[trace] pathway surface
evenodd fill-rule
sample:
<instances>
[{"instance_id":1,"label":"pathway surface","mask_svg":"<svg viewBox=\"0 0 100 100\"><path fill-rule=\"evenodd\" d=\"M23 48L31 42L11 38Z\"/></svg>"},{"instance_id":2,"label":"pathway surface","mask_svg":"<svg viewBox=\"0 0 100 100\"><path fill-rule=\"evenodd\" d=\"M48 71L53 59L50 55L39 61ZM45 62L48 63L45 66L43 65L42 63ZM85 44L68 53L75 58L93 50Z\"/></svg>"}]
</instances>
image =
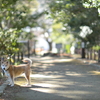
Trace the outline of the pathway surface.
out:
<instances>
[{"instance_id":1,"label":"pathway surface","mask_svg":"<svg viewBox=\"0 0 100 100\"><path fill-rule=\"evenodd\" d=\"M15 85L16 86L12 87L7 86L6 91L5 89L4 93L0 99L0 100L4 99L5 100L100 100L100 72L98 71L98 67L92 66L88 64L84 63L83 64L80 60L76 60L71 58L58 57L60 58L53 57L55 58L50 57L46 57L40 58L36 57L38 58L33 58L32 75L31 73L32 86L25 86L26 82L26 81L22 75L20 78L15 79Z\"/></svg>"}]
</instances>

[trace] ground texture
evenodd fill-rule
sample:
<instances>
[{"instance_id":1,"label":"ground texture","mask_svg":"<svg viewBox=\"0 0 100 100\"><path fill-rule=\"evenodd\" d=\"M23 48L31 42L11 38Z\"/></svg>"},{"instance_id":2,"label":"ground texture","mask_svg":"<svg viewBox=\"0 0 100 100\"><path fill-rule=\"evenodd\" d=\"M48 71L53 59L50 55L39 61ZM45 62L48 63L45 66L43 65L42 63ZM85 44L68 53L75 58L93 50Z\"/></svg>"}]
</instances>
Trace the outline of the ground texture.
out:
<instances>
[{"instance_id":1,"label":"ground texture","mask_svg":"<svg viewBox=\"0 0 100 100\"><path fill-rule=\"evenodd\" d=\"M0 96L0 100L100 100L100 75L99 68L88 64L87 63L83 63L83 61L72 59L74 58L62 57L45 57L39 58L41 57L34 57L36 58L32 58L33 62L32 70L31 73L31 77L32 85L30 86L26 86L26 81L24 77L22 76L16 79L15 80L15 86L13 87L7 86L2 96Z\"/></svg>"}]
</instances>

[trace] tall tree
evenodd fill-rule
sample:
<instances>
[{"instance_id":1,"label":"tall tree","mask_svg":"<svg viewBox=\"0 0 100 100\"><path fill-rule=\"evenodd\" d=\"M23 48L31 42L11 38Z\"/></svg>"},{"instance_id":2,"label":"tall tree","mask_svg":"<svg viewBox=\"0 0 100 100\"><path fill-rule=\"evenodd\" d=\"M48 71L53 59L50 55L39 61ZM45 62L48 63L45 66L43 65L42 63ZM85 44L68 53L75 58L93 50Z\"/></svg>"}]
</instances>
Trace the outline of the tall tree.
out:
<instances>
[{"instance_id":1,"label":"tall tree","mask_svg":"<svg viewBox=\"0 0 100 100\"><path fill-rule=\"evenodd\" d=\"M89 1L87 0L53 0L50 4L49 2L49 7L51 16L57 21L55 22L62 22L64 27L66 28L67 25L70 26L73 32L74 36L80 39L85 42L88 42L88 45L91 46L95 45L97 42L99 35L100 27L99 29L100 25L100 18L98 10L98 9L97 5L96 7L92 6L94 7L85 7L85 3L87 3L85 2L90 3L86 1ZM88 34L84 37L82 37L79 35L81 31L81 27L84 27L82 26L87 26L91 29L89 30L92 30L91 35L90 33Z\"/></svg>"},{"instance_id":2,"label":"tall tree","mask_svg":"<svg viewBox=\"0 0 100 100\"><path fill-rule=\"evenodd\" d=\"M28 26L32 27L36 25L36 20L38 16L35 15L37 14L33 15L33 12L36 10L38 3L36 0L23 0L25 1L21 0L1 0L0 3L0 45L1 51L0 49L0 54L3 54L15 51L17 50L16 47L18 47L17 40L20 35L21 35L22 29L26 27L27 26Z\"/></svg>"}]
</instances>

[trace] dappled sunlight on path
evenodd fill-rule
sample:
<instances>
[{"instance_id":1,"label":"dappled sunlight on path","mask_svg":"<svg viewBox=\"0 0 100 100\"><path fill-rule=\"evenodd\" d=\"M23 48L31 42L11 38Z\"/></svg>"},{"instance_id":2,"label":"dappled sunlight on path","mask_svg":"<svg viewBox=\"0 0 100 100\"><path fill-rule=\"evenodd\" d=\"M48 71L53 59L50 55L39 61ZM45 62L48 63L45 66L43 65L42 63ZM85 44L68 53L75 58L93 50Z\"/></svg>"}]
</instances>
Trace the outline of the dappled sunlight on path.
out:
<instances>
[{"instance_id":1,"label":"dappled sunlight on path","mask_svg":"<svg viewBox=\"0 0 100 100\"><path fill-rule=\"evenodd\" d=\"M32 83L31 81L32 86L28 88L27 87L28 95L24 98L28 98L31 94L35 99L33 100L38 100L41 98L41 100L55 100L55 99L59 100L96 100L100 99L100 94L99 96L100 90L100 86L99 88L100 82L100 73L96 75L96 68L92 66L85 64L82 63L72 59L60 58L48 58L44 57L46 58L38 58L38 61L36 58L34 61L32 69L31 77ZM24 85L26 82L25 78L23 77L21 77L17 79L16 78L15 83L18 85L25 87ZM22 92L15 94L18 96L22 97L21 93L22 94L24 95L25 90L22 90ZM47 94L48 94L49 98L48 96L49 99L45 99L44 95ZM40 96L40 97L35 96L37 95ZM53 97L54 99L50 99ZM33 95L31 93L32 91ZM28 99L31 100L33 99ZM63 99L60 99L61 98Z\"/></svg>"}]
</instances>

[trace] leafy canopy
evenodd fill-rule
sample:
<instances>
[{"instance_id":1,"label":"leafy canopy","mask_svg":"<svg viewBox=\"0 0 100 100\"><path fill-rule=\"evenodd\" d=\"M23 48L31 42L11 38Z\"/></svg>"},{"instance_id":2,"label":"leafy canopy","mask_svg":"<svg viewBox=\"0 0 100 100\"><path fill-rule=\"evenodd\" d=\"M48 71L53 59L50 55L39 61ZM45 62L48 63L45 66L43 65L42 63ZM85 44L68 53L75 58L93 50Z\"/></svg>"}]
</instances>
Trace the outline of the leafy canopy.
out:
<instances>
[{"instance_id":1,"label":"leafy canopy","mask_svg":"<svg viewBox=\"0 0 100 100\"><path fill-rule=\"evenodd\" d=\"M0 49L0 54L3 54L13 52L18 50L17 47L18 49L18 45L17 40L20 35L21 35L22 29L26 27L27 26L28 26L32 27L36 25L36 16L34 19L33 15L32 15L35 10L36 10L38 3L36 0L0 0L0 45L1 51ZM30 35L29 33L28 35Z\"/></svg>"},{"instance_id":2,"label":"leafy canopy","mask_svg":"<svg viewBox=\"0 0 100 100\"><path fill-rule=\"evenodd\" d=\"M88 46L92 46L96 44L98 44L99 37L100 35L99 35L100 30L99 26L100 28L100 20L99 11L98 11L100 7L99 4L100 6L99 0L54 0L50 3L49 4L50 14L52 18L54 18L56 21L56 23L62 22L63 23L63 27L65 27L66 29L66 31L65 31L67 34L67 26L69 27L70 25L73 34L75 37L76 38L77 38L89 44L88 45ZM80 34L81 31L83 30L80 28L84 26L86 26L90 28L90 30L92 30L91 34L87 34L85 37L81 37ZM86 7L86 4L88 4L88 7Z\"/></svg>"}]
</instances>

